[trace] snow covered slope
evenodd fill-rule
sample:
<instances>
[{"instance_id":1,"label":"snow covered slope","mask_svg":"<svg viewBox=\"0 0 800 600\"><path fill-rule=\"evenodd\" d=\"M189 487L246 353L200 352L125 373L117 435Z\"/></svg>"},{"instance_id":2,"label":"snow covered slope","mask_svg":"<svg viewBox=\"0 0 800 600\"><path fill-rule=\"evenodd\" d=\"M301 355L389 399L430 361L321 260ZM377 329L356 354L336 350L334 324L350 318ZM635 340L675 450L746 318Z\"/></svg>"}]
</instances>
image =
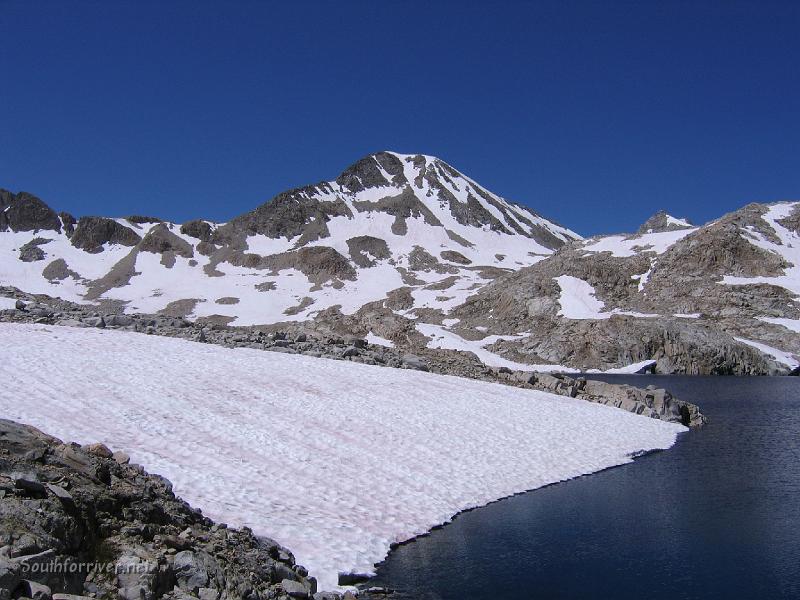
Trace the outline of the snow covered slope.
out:
<instances>
[{"instance_id":1,"label":"snow covered slope","mask_svg":"<svg viewBox=\"0 0 800 600\"><path fill-rule=\"evenodd\" d=\"M1 324L0 416L37 426L62 438L84 442L103 441L113 448L128 451L134 460L174 481L176 492L215 519L239 525L247 525L289 547L325 590L336 586L339 571L369 572L385 555L391 543L405 540L451 518L455 513L515 493L631 461L630 453L671 447L683 427L585 401L460 378L243 349L231 349L136 333L46 326Z\"/></svg>"},{"instance_id":2,"label":"snow covered slope","mask_svg":"<svg viewBox=\"0 0 800 600\"><path fill-rule=\"evenodd\" d=\"M350 315L368 303L385 300L392 291L402 289L411 299L403 314L426 309L447 312L500 274L535 263L566 242L581 237L525 208L495 195L435 157L381 152L358 161L334 180L285 192L258 208L223 225L197 220L181 225L145 218L115 219L85 218L78 221L63 212L59 216L35 197L0 191L0 219L0 284L11 285L32 293L44 293L77 302L109 301L124 304L126 312L166 312L192 318L207 317L239 325L305 320L333 306Z\"/></svg>"},{"instance_id":3,"label":"snow covered slope","mask_svg":"<svg viewBox=\"0 0 800 600\"><path fill-rule=\"evenodd\" d=\"M340 335L375 335L411 353L423 348L455 349L471 352L488 366L523 365L538 369L607 370L656 361L659 373L785 374L800 356L800 253L800 203L751 204L699 227L659 210L634 233L580 239L576 234L494 194L435 157L381 152L357 161L334 180L282 193L263 205L222 225L196 220L179 226L142 217L123 219L83 218L77 222L65 213L57 214L33 196L0 191L0 284L99 305L97 311L154 313L231 325L303 322L303 326Z\"/></svg>"}]
</instances>

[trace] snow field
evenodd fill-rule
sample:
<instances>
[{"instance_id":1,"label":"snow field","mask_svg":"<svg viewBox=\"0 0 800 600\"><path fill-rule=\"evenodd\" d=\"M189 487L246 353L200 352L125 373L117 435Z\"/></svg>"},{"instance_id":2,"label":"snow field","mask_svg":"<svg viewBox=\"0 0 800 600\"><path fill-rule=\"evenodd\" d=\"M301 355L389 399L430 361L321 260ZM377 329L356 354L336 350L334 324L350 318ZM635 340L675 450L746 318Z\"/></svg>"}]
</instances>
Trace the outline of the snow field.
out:
<instances>
[{"instance_id":1,"label":"snow field","mask_svg":"<svg viewBox=\"0 0 800 600\"><path fill-rule=\"evenodd\" d=\"M213 518L269 536L290 548L325 590L335 588L339 571L371 572L392 544L422 533L460 512L512 494L629 462L634 451L669 448L685 428L601 405L535 391L440 375L245 349L230 349L175 339L124 332L35 325L1 324L0 329L1 364L0 415L38 427L65 440L105 443L174 482L175 492Z\"/></svg>"}]
</instances>

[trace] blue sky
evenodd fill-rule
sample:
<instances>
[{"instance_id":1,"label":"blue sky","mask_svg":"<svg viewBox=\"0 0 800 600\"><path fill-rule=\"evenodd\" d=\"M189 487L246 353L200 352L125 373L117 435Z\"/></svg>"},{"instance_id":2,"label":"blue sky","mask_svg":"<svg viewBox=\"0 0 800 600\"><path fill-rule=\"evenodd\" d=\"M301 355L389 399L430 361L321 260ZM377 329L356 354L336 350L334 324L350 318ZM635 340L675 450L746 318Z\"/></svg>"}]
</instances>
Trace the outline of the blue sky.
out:
<instances>
[{"instance_id":1,"label":"blue sky","mask_svg":"<svg viewBox=\"0 0 800 600\"><path fill-rule=\"evenodd\" d=\"M631 230L659 208L702 222L748 203L800 197L800 2L218 2L0 2L0 187L33 192L58 209L78 214L150 214L177 221L200 217L223 220L250 209L285 189L332 178L361 156L383 149L436 154L495 192L529 206L583 234Z\"/></svg>"}]
</instances>

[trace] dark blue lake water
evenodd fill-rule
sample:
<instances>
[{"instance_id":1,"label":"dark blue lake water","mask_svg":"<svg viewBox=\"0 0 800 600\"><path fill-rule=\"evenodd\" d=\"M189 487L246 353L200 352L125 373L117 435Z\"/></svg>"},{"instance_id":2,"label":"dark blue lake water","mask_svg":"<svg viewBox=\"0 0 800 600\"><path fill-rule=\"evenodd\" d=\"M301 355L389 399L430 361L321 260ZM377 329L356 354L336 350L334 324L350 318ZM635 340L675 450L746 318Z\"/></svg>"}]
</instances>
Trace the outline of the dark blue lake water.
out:
<instances>
[{"instance_id":1,"label":"dark blue lake water","mask_svg":"<svg viewBox=\"0 0 800 600\"><path fill-rule=\"evenodd\" d=\"M756 378L625 376L603 376L603 380L666 387L679 397L699 404L711 421L704 428L682 435L673 449L639 458L634 463L513 497L457 517L454 522L392 552L369 584L398 589L393 598L460 600L499 599L754 599L800 599L800 378Z\"/></svg>"}]
</instances>

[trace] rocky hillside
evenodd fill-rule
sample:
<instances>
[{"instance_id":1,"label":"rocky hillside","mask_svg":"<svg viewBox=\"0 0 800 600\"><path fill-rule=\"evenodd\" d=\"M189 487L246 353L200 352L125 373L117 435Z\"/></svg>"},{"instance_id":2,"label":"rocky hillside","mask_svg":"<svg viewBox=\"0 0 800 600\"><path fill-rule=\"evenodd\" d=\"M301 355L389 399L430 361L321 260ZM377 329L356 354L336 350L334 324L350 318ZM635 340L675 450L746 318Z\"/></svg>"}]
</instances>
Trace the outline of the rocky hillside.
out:
<instances>
[{"instance_id":1,"label":"rocky hillside","mask_svg":"<svg viewBox=\"0 0 800 600\"><path fill-rule=\"evenodd\" d=\"M303 567L295 564L293 554L270 539L255 536L248 529L236 530L213 522L174 495L169 480L147 473L122 453L113 453L101 444L82 446L62 442L30 427L0 419L0 588L0 598L28 598L40 600L120 599L124 600L163 599L272 599L309 598L316 592L315 583ZM339 594L319 594L319 598L338 598Z\"/></svg>"},{"instance_id":2,"label":"rocky hillside","mask_svg":"<svg viewBox=\"0 0 800 600\"><path fill-rule=\"evenodd\" d=\"M487 335L524 331L525 335L495 342L493 349L521 361L562 363L589 369L652 361L656 372L702 374L755 374L786 373L797 367L800 348L800 203L781 203L769 205L752 204L699 228L667 215L657 215L633 235L606 236L571 243L545 261L519 271L482 290L451 314L462 320L452 329L457 333L485 326Z\"/></svg>"},{"instance_id":3,"label":"rocky hillside","mask_svg":"<svg viewBox=\"0 0 800 600\"><path fill-rule=\"evenodd\" d=\"M392 298L404 313L446 312L498 276L537 262L578 235L521 206L498 197L435 157L381 152L358 161L334 180L285 192L259 207L222 225L198 219L181 225L141 216L123 218L81 217L56 212L30 193L0 193L0 283L71 300L118 306L129 312L163 313L244 325L306 320L327 309L350 315L368 303Z\"/></svg>"},{"instance_id":4,"label":"rocky hillside","mask_svg":"<svg viewBox=\"0 0 800 600\"><path fill-rule=\"evenodd\" d=\"M531 371L652 370L663 373L718 374L780 374L797 369L800 350L800 203L752 204L701 227L659 211L634 233L586 239L490 192L437 158L382 152L359 160L334 180L282 193L263 205L222 225L197 219L180 225L142 216L116 219L59 214L31 194L0 192L0 284L89 305L101 315L113 313L148 314L187 319L204 325L307 327L336 335L377 336L405 352L442 351L467 354L489 367Z\"/></svg>"}]
</instances>

